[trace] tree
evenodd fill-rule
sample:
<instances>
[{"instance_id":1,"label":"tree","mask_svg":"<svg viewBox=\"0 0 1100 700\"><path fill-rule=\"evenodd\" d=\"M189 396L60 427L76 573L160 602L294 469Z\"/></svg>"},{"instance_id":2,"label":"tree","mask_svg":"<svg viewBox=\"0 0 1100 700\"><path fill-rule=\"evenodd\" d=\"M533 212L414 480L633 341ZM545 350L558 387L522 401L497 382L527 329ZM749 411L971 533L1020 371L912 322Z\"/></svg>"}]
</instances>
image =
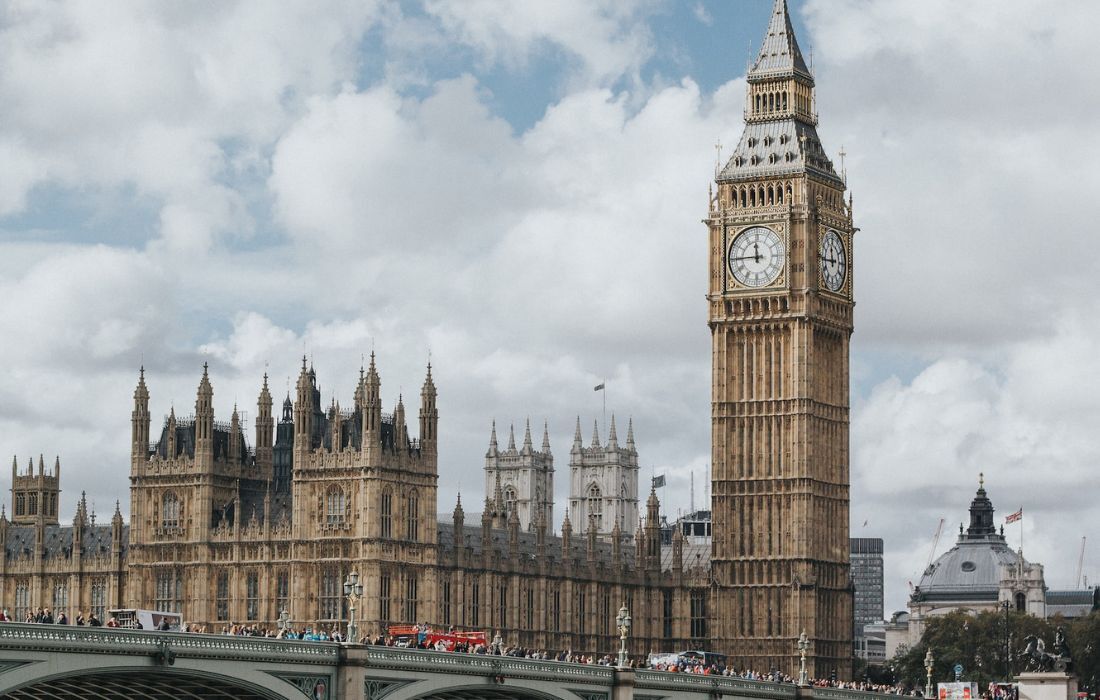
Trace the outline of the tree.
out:
<instances>
[{"instance_id":1,"label":"tree","mask_svg":"<svg viewBox=\"0 0 1100 700\"><path fill-rule=\"evenodd\" d=\"M1048 652L1053 652L1054 631L1061 625L1066 630L1081 691L1100 692L1100 611L1095 611L1086 617L1068 621L1059 616L1049 619L1042 619L1013 610L1007 612L985 611L978 613L960 610L929 619L920 642L912 647L901 647L890 665L895 671L899 684L909 688L923 688L926 676L924 665L925 653L931 648L934 660L932 683L954 680L954 667L957 663L965 668L960 680L977 682L983 688L991 681L1005 681L1006 655L1006 622L1010 646L1009 667L1012 678L1023 670L1023 662L1017 658L1026 636L1033 635L1044 640Z\"/></svg>"}]
</instances>

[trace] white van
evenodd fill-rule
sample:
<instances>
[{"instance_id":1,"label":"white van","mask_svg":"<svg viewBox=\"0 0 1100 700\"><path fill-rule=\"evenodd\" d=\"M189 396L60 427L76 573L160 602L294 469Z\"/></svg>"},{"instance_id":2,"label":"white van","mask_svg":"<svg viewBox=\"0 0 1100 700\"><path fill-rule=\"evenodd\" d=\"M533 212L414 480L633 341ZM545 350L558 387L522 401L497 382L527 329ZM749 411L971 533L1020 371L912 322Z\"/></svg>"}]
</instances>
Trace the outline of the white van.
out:
<instances>
[{"instance_id":1,"label":"white van","mask_svg":"<svg viewBox=\"0 0 1100 700\"><path fill-rule=\"evenodd\" d=\"M181 632L182 617L180 613L139 609L113 609L108 611L108 618L113 617L117 620L119 627L129 629L162 630L164 621L167 621L168 625L167 631Z\"/></svg>"}]
</instances>

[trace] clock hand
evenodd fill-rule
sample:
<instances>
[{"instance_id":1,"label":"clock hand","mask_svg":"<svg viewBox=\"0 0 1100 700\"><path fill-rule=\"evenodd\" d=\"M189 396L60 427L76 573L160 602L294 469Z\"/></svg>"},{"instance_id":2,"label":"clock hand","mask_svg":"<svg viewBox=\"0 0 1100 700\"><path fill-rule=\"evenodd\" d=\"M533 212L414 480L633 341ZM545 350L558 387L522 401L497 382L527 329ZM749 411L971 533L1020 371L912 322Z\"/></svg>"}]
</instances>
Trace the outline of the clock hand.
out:
<instances>
[{"instance_id":1,"label":"clock hand","mask_svg":"<svg viewBox=\"0 0 1100 700\"><path fill-rule=\"evenodd\" d=\"M761 257L759 251L759 246L758 242L754 242L754 244L755 262L759 262Z\"/></svg>"}]
</instances>

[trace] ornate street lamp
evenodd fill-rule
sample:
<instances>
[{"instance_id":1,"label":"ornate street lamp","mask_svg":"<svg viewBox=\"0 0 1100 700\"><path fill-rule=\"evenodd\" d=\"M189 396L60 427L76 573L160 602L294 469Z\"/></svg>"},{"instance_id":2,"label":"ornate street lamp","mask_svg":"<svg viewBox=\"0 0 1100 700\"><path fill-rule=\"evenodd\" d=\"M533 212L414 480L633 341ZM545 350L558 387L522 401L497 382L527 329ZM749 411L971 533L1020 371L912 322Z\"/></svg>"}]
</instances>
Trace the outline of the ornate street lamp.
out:
<instances>
[{"instance_id":1,"label":"ornate street lamp","mask_svg":"<svg viewBox=\"0 0 1100 700\"><path fill-rule=\"evenodd\" d=\"M352 571L348 576L343 585L344 593L347 598L349 606L349 616L347 638L346 643L357 643L358 639L357 633L356 614L356 602L363 596L363 586L359 581L359 576L357 572Z\"/></svg>"},{"instance_id":2,"label":"ornate street lamp","mask_svg":"<svg viewBox=\"0 0 1100 700\"><path fill-rule=\"evenodd\" d=\"M288 611L284 608L281 612L277 620L277 626L280 631L282 637L285 638L286 635L290 628L290 617Z\"/></svg>"},{"instance_id":3,"label":"ornate street lamp","mask_svg":"<svg viewBox=\"0 0 1100 700\"><path fill-rule=\"evenodd\" d=\"M925 695L926 698L931 698L933 694L932 683L932 675L934 663L934 658L931 650L929 647L924 659L924 664L927 674L926 678Z\"/></svg>"},{"instance_id":4,"label":"ornate street lamp","mask_svg":"<svg viewBox=\"0 0 1100 700\"><path fill-rule=\"evenodd\" d=\"M631 617L624 603L618 612L616 619L617 628L620 634L620 642L621 644L619 653L618 664L621 669L627 667L627 657L626 642L632 621Z\"/></svg>"},{"instance_id":5,"label":"ornate street lamp","mask_svg":"<svg viewBox=\"0 0 1100 700\"><path fill-rule=\"evenodd\" d=\"M804 686L808 685L808 678L806 664L806 655L809 648L810 644L805 631L803 630L800 635L798 642L798 648L800 656L800 662L799 685Z\"/></svg>"}]
</instances>

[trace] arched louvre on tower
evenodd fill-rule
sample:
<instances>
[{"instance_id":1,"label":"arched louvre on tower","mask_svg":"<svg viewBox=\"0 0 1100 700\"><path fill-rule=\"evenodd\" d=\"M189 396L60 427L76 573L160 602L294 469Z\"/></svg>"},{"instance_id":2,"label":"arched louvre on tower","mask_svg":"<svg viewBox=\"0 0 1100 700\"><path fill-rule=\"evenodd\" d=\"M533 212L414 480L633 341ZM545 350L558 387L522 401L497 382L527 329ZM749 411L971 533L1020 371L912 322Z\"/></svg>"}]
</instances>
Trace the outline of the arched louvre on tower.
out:
<instances>
[{"instance_id":1,"label":"arched louvre on tower","mask_svg":"<svg viewBox=\"0 0 1100 700\"><path fill-rule=\"evenodd\" d=\"M744 131L734 152L718 173L707 219L710 263L708 306L712 343L713 569L717 651L728 652L737 667L779 668L794 676L800 664L796 641L803 630L813 642L809 663L811 676L824 677L836 668L843 678L850 672L852 599L848 562L849 458L848 340L852 331L852 217L843 182L818 138L814 79L798 47L785 0L776 0L757 60L748 74Z\"/></svg>"}]
</instances>

